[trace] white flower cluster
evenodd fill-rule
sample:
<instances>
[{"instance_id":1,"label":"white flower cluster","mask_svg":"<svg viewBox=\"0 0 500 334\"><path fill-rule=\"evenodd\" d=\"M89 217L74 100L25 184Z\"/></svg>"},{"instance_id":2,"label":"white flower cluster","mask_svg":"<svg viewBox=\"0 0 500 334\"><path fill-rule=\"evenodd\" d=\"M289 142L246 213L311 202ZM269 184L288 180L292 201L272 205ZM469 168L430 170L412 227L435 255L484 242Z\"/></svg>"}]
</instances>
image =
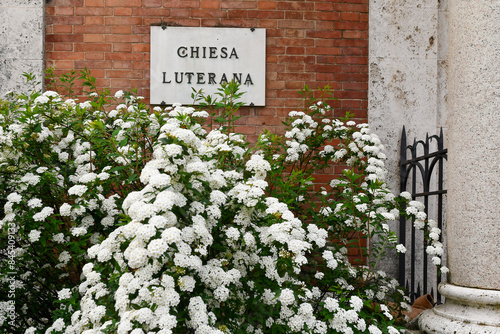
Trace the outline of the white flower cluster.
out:
<instances>
[{"instance_id":1,"label":"white flower cluster","mask_svg":"<svg viewBox=\"0 0 500 334\"><path fill-rule=\"evenodd\" d=\"M167 117L159 107L153 115L131 103L142 99L127 96L124 103L109 111L94 111L89 119L82 122L80 132L69 131L66 127L39 127L33 139L38 143L47 145L58 163L50 167L22 166L8 196L1 225L15 221L17 215L26 215L41 228L30 228L24 238L35 246L44 241L56 247L54 269L62 270L83 257L63 248L76 240L88 240L87 261L78 288L58 287L57 300L68 301L77 290L81 297L78 310L67 308L69 322L58 319L46 330L70 334L92 334L104 331L126 334L186 332L220 334L242 329L248 333L263 333L285 328L289 333L380 333L380 329L362 316L363 299L355 294L353 281L381 274L368 273L366 267L354 267L348 261L346 248L332 247L331 228L301 221L282 200L267 195L268 183L266 179L273 166L262 150L250 155L243 136L226 132L224 128L207 133L196 119L208 117L208 113L174 104ZM350 165L364 168L367 174L355 196L347 181L331 182L331 188L352 199L353 206L333 205L325 188L321 196L326 200L316 214L327 224L335 219L363 234L372 233L359 216L375 221L395 220L399 213L385 207L396 200L385 188L372 190L369 183L385 178L383 148L376 136L369 133L368 127L327 118L328 106L319 102L311 109L321 120L303 112L292 112L291 130L286 133L283 161L293 163L309 151L308 139L319 136L328 141L338 137L341 142L339 150L328 144L316 153L327 161L343 161ZM0 127L0 163L12 165L13 158L21 155L7 145L28 134L30 124L19 123L7 128ZM55 103L59 112L67 108L80 113L89 112L93 108L90 102L63 101L56 95L51 93L38 97L37 108L48 108ZM115 149L110 151L105 164L98 163L97 152L109 152L91 139L97 128L109 131ZM33 196L49 179L56 182L57 189L65 189L62 202L48 203L40 196ZM397 285L391 283L363 293L369 298L381 302ZM311 272L316 282L334 286L350 296L341 299L338 291L326 293L303 278L309 274L305 269ZM443 249L437 242L440 231L434 225L429 237L436 242L427 250L438 258ZM407 212L423 222L422 208L411 201ZM43 223L62 222L67 230L42 228ZM387 224L379 224L377 232L391 236ZM133 141L148 134L154 138L139 145ZM265 318L244 317L262 309ZM120 174L138 170L141 174L119 178ZM134 190L121 198L121 191L131 185ZM322 263L321 271L313 266L312 261ZM126 94L118 90L114 97L123 98ZM384 309L384 316L390 320L392 315ZM307 195L303 194L296 198L301 203ZM395 328L386 328L391 334Z\"/></svg>"},{"instance_id":2,"label":"white flower cluster","mask_svg":"<svg viewBox=\"0 0 500 334\"><path fill-rule=\"evenodd\" d=\"M118 312L117 333L126 333L143 327L166 334L179 323L175 316L175 309L183 300L187 300L189 319L185 325L199 333L222 333L217 317L210 311L236 302L242 309L235 312L245 312L245 302L250 296L241 289L245 285L255 294L263 293L258 299L270 307L277 303L270 290L259 291L250 279L252 270L263 270L267 278L278 288L295 280L290 275L299 273L308 260L306 256L313 246L322 248L326 245L327 231L311 223L305 228L284 203L264 195L267 184L264 180L271 166L260 154L253 155L246 163L246 170L252 175L245 180L239 172L225 172L218 169L212 159L222 152L237 158L243 156L237 138L216 133L202 140L179 116L186 110L175 108L175 116L160 129L160 138L166 139L155 144L154 158L144 168L140 179L147 185L140 191L130 193L123 203L123 208L131 219L128 224L117 228L102 242L91 247L88 252L89 259L106 264L117 263L122 273L113 297L115 304L106 306L107 312ZM102 298L109 298L105 279L90 265L84 268L85 279L78 289L82 295L81 310L75 313L64 332L75 333L104 327L109 319L104 316L105 312L93 311ZM325 334L335 324L325 322L317 318L309 301L321 297L319 290L303 288L303 302L298 301L299 296L290 288L282 288L278 298L281 308L276 323L288 323L293 332L303 332L306 327ZM325 258L331 271L335 270L342 259L325 250ZM279 259L292 259L292 270L282 275L278 267ZM219 225L224 213L230 210L236 213L229 224ZM255 333L261 333L267 324L252 324L249 328ZM268 226L258 223L266 216L277 221ZM215 242L225 247L224 252L214 254ZM214 228L221 229L218 236L211 233ZM353 298L354 307L358 311L358 302ZM143 307L155 304L155 309Z\"/></svg>"}]
</instances>

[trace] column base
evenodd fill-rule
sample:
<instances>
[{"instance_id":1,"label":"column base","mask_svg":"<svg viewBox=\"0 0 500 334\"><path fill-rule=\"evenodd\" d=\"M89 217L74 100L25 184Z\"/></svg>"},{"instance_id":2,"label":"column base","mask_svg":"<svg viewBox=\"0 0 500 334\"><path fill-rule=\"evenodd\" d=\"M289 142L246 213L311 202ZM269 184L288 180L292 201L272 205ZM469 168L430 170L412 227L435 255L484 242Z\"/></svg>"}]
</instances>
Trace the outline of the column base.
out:
<instances>
[{"instance_id":1,"label":"column base","mask_svg":"<svg viewBox=\"0 0 500 334\"><path fill-rule=\"evenodd\" d=\"M451 284L440 284L439 291L446 299L445 303L422 313L419 320L419 327L424 333L457 334L500 334L500 291L496 290L488 290L473 288L456 286Z\"/></svg>"}]
</instances>

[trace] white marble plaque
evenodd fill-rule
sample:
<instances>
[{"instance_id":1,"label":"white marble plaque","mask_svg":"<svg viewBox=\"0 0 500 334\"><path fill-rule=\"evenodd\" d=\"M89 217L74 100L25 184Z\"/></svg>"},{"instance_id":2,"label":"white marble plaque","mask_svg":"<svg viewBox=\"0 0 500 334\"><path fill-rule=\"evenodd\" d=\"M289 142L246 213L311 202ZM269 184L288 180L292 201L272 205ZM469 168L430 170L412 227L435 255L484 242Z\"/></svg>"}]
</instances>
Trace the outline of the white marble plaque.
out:
<instances>
[{"instance_id":1,"label":"white marble plaque","mask_svg":"<svg viewBox=\"0 0 500 334\"><path fill-rule=\"evenodd\" d=\"M192 88L197 90L202 89L205 94L214 94L223 82L236 81L241 83L240 89L245 92L241 101L248 105L265 106L265 62L266 58L265 45L265 29L235 28L168 27L152 26L151 31L150 104L171 104L175 103L188 104L193 104L192 93Z\"/></svg>"}]
</instances>

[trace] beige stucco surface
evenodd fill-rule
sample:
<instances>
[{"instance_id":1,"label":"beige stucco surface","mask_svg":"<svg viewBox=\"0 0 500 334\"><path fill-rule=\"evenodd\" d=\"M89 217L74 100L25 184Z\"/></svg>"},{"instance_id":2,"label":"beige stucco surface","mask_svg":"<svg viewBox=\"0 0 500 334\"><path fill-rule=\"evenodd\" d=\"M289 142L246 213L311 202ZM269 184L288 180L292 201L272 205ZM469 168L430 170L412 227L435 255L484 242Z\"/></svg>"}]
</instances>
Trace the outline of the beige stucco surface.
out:
<instances>
[{"instance_id":1,"label":"beige stucco surface","mask_svg":"<svg viewBox=\"0 0 500 334\"><path fill-rule=\"evenodd\" d=\"M449 137L448 194L448 253L451 283L462 286L500 290L500 118L500 4L496 1L479 1L453 0L450 4L450 66L448 90L449 100L448 133Z\"/></svg>"},{"instance_id":2,"label":"beige stucco surface","mask_svg":"<svg viewBox=\"0 0 500 334\"><path fill-rule=\"evenodd\" d=\"M21 75L25 72L35 74L41 83L44 67L44 0L0 0L0 98L8 91L18 91L26 89L25 80Z\"/></svg>"}]
</instances>

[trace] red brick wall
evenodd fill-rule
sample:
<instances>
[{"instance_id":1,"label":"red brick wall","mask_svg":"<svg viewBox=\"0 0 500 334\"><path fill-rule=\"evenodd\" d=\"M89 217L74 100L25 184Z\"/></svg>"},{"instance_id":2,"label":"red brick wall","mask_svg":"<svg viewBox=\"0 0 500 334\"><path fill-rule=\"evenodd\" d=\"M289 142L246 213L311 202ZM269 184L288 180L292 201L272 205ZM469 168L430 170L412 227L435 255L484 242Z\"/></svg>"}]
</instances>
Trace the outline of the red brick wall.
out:
<instances>
[{"instance_id":1,"label":"red brick wall","mask_svg":"<svg viewBox=\"0 0 500 334\"><path fill-rule=\"evenodd\" d=\"M357 120L366 121L367 116L368 58L368 0L348 0L300 1L296 0L270 1L246 0L52 0L46 7L46 66L56 68L56 74L87 67L96 78L98 87L108 88L113 92L120 89L138 88L138 94L148 97L149 93L150 25L157 25L163 20L172 25L200 27L246 27L267 28L266 88L266 107L245 108L237 130L254 139L263 127L276 130L281 124L282 119L290 111L300 107L298 90L306 84L314 88L329 84L335 91L334 95L338 100L331 103L336 109L336 116L344 115L346 111L352 112Z\"/></svg>"}]
</instances>

